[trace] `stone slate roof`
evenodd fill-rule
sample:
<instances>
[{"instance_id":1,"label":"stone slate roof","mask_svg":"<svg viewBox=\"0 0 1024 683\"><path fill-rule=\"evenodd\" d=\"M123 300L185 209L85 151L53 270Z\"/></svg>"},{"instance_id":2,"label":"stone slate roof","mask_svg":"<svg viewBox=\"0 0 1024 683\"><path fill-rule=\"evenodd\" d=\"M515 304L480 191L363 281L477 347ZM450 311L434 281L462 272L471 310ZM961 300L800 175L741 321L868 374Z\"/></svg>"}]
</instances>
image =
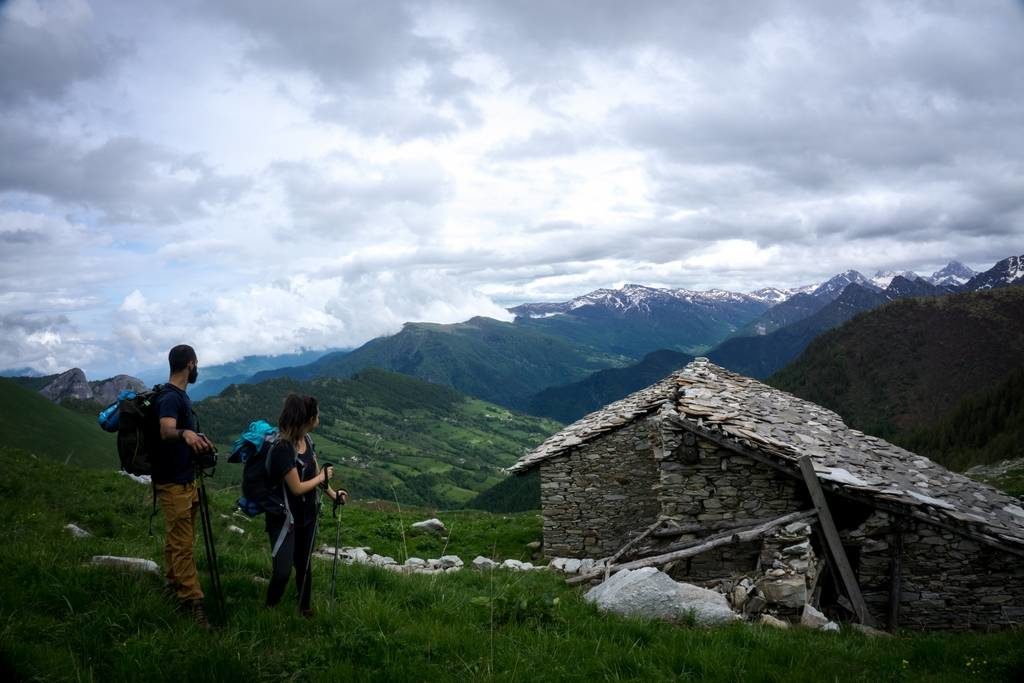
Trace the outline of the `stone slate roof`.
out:
<instances>
[{"instance_id":1,"label":"stone slate roof","mask_svg":"<svg viewBox=\"0 0 1024 683\"><path fill-rule=\"evenodd\" d=\"M928 459L846 426L836 413L699 358L659 382L584 417L542 443L509 469L520 473L643 416L663 409L698 433L727 438L797 472L796 459L810 455L819 479L848 493L910 508L916 517L929 518L993 540L1024 547L1024 511L1020 501L965 476L950 471Z\"/></svg>"}]
</instances>

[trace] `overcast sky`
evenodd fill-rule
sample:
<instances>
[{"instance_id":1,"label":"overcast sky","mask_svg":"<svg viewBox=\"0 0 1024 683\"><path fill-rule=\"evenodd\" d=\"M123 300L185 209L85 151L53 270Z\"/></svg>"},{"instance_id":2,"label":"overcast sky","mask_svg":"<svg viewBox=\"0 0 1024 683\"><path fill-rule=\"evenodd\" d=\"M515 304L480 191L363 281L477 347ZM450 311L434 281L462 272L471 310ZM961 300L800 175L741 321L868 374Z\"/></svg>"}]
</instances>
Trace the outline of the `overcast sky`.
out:
<instances>
[{"instance_id":1,"label":"overcast sky","mask_svg":"<svg viewBox=\"0 0 1024 683\"><path fill-rule=\"evenodd\" d=\"M509 319L503 307L527 301L558 300L626 282L696 289L802 285L844 270L911 269L928 275L954 257L980 270L1024 248L1024 4L1008 0L836 2L479 1L462 3L187 1L16 0L0 3L0 368L29 366L45 373L80 365L92 378L161 364L173 343L192 342L206 365L245 355L355 345L414 321L456 322L478 314Z\"/></svg>"}]
</instances>

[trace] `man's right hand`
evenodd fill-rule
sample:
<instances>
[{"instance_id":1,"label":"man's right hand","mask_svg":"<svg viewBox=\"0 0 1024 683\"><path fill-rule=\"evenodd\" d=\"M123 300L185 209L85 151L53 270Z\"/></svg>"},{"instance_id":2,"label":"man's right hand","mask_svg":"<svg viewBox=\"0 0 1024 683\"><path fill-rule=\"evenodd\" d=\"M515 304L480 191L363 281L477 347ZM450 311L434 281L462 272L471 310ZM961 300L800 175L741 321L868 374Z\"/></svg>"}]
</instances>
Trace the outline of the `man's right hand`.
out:
<instances>
[{"instance_id":1,"label":"man's right hand","mask_svg":"<svg viewBox=\"0 0 1024 683\"><path fill-rule=\"evenodd\" d=\"M182 438L190 449L195 453L208 452L213 450L213 444L204 436L198 434L191 430L184 430L182 433Z\"/></svg>"}]
</instances>

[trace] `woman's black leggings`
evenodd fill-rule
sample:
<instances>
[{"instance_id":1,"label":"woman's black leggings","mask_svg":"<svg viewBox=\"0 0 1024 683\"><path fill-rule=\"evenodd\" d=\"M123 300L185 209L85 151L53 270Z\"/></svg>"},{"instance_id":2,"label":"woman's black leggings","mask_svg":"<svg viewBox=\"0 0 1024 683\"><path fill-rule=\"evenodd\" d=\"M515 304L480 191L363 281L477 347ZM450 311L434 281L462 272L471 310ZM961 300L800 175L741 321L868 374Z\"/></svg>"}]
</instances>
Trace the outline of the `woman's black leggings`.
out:
<instances>
[{"instance_id":1,"label":"woman's black leggings","mask_svg":"<svg viewBox=\"0 0 1024 683\"><path fill-rule=\"evenodd\" d=\"M268 589L266 604L272 606L279 603L284 593L293 565L295 569L297 591L299 595L299 609L306 609L310 607L312 586L310 554L313 542L314 524L311 523L303 526L295 526L285 539L273 561L273 572ZM272 549L285 522L284 516L267 516L266 528Z\"/></svg>"}]
</instances>

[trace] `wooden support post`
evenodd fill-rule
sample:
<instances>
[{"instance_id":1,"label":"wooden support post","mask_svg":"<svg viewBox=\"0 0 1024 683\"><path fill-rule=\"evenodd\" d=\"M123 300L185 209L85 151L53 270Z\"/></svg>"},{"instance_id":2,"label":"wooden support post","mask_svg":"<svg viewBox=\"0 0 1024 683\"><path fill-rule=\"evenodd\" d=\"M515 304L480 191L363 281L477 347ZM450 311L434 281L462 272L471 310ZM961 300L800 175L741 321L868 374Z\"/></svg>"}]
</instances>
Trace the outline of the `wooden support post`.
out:
<instances>
[{"instance_id":1,"label":"wooden support post","mask_svg":"<svg viewBox=\"0 0 1024 683\"><path fill-rule=\"evenodd\" d=\"M850 565L823 492L814 469L811 458L805 455L798 460L802 475L818 514L818 520L832 559L860 623L874 627L875 622L868 610L852 568Z\"/></svg>"},{"instance_id":2,"label":"wooden support post","mask_svg":"<svg viewBox=\"0 0 1024 683\"><path fill-rule=\"evenodd\" d=\"M890 578L890 588L888 616L888 630L895 631L898 627L899 614L901 598L901 580L903 545L903 532L902 525L897 518L897 524L890 549L891 553Z\"/></svg>"}]
</instances>

